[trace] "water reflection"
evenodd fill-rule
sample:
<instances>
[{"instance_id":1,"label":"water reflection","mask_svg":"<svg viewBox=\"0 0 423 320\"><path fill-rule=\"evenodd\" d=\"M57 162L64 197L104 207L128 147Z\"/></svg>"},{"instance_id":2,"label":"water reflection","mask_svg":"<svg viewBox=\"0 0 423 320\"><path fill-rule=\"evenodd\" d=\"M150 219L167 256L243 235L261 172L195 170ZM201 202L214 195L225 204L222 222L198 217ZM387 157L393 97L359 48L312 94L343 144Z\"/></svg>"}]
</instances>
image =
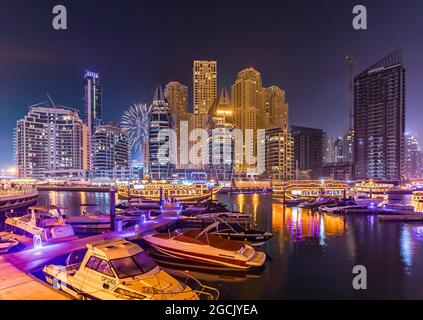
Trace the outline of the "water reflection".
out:
<instances>
[{"instance_id":1,"label":"water reflection","mask_svg":"<svg viewBox=\"0 0 423 320\"><path fill-rule=\"evenodd\" d=\"M258 250L266 251L268 257L264 271L260 274L246 275L213 273L209 271L189 270L208 284L219 287L223 299L274 299L297 298L323 299L328 298L423 299L421 284L423 280L423 223L410 224L395 222L390 223L378 221L377 217L372 215L350 215L346 217L328 215L295 208L286 208L282 204L273 201L271 195L234 195L218 194L217 200L226 204L230 209L252 214L257 229L273 232L274 237ZM76 214L80 209L80 204L95 204L95 207L89 206L87 210L94 211L98 210L107 211L109 207L109 194L56 192L40 194L41 204L54 203L61 207L71 208ZM358 264L365 265L371 278L368 289L358 292L352 289L351 283L352 267ZM422 203L416 203L417 211L423 211Z\"/></svg>"},{"instance_id":2,"label":"water reflection","mask_svg":"<svg viewBox=\"0 0 423 320\"><path fill-rule=\"evenodd\" d=\"M400 255L402 260L404 264L404 271L407 275L411 275L411 270L413 258L413 246L409 227L407 225L403 225L401 229L400 242Z\"/></svg>"}]
</instances>

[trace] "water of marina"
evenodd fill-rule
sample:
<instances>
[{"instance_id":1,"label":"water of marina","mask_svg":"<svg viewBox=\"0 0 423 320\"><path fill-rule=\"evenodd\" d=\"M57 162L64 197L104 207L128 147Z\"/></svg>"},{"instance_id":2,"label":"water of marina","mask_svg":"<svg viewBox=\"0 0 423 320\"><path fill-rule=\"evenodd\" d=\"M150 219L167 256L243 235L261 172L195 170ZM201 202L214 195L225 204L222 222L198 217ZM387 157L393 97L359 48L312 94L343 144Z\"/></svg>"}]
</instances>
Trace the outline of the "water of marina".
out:
<instances>
[{"instance_id":1,"label":"water of marina","mask_svg":"<svg viewBox=\"0 0 423 320\"><path fill-rule=\"evenodd\" d=\"M329 298L348 299L367 299L371 298L386 299L423 299L423 292L420 287L423 282L423 223L379 222L376 216L359 215L346 217L321 214L294 208L285 208L280 204L272 201L272 195L228 195L224 194L216 196L218 200L227 204L229 208L252 214L254 223L258 229L273 231L274 237L261 248L268 256L265 268L260 274L222 274L210 272L191 272L198 278L206 283L219 288L222 299L325 299ZM69 208L71 214L79 214L81 209L80 204L97 204L88 207L87 211L107 211L109 204L109 195L105 193L63 192L41 192L39 199L40 204L52 204ZM352 270L355 265L366 265L368 279L367 290L357 291L352 288Z\"/></svg>"}]
</instances>

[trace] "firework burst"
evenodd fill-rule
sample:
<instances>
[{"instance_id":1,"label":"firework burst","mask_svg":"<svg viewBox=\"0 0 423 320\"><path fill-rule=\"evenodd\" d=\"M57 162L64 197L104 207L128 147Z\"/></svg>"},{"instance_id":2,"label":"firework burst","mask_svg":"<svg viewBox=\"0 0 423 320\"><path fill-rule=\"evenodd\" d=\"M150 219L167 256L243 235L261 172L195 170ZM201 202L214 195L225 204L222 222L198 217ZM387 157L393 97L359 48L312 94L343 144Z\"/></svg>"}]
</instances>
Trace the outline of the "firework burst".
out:
<instances>
[{"instance_id":1,"label":"firework burst","mask_svg":"<svg viewBox=\"0 0 423 320\"><path fill-rule=\"evenodd\" d=\"M121 125L123 129L127 132L130 144L133 149L138 152L143 152L144 146L144 141L148 140L148 136L149 120L150 115L151 107L144 103L137 103L130 107L123 115L121 121Z\"/></svg>"}]
</instances>

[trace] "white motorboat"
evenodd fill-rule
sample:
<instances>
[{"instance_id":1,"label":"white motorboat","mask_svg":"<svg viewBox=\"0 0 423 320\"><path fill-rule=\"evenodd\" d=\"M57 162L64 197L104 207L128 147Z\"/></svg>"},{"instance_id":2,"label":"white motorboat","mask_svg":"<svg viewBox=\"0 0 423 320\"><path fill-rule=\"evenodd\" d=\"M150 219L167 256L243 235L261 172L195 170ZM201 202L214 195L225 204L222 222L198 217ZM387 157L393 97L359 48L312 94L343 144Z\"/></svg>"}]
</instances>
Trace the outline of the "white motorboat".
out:
<instances>
[{"instance_id":1,"label":"white motorboat","mask_svg":"<svg viewBox=\"0 0 423 320\"><path fill-rule=\"evenodd\" d=\"M203 298L216 299L219 295L217 290L210 287L202 286L201 291L196 291L184 283L177 280L159 267L139 246L123 239L107 239L96 243L87 244L87 250L82 259L68 257L66 266L54 265L47 265L43 269L47 282L56 288L78 299L123 300L196 300ZM81 262L72 260L82 260Z\"/></svg>"},{"instance_id":2,"label":"white motorboat","mask_svg":"<svg viewBox=\"0 0 423 320\"><path fill-rule=\"evenodd\" d=\"M162 233L144 236L143 239L157 250L172 257L185 259L212 265L217 265L239 269L249 269L253 267L260 267L265 263L266 255L262 252L258 252L251 246L245 243L237 241L225 239L213 234L208 234L207 227L204 231L193 230L182 233Z\"/></svg>"},{"instance_id":3,"label":"white motorboat","mask_svg":"<svg viewBox=\"0 0 423 320\"><path fill-rule=\"evenodd\" d=\"M4 223L18 233L21 233L32 238L39 236L42 241L50 242L65 241L75 239L74 231L71 225L65 223L63 215L58 207L51 205L45 206L35 206L28 208L28 213L20 217L13 217L9 214L5 215L8 217Z\"/></svg>"}]
</instances>

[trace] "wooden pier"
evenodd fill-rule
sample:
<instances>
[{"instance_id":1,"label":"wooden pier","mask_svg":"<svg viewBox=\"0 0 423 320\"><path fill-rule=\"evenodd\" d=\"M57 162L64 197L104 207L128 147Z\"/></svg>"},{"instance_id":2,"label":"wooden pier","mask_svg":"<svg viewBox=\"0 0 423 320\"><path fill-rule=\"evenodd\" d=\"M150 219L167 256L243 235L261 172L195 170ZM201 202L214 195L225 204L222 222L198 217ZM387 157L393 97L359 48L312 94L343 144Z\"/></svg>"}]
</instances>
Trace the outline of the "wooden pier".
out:
<instances>
[{"instance_id":1,"label":"wooden pier","mask_svg":"<svg viewBox=\"0 0 423 320\"><path fill-rule=\"evenodd\" d=\"M33 276L21 271L3 257L0 257L0 300L70 300L70 298L62 292L55 289Z\"/></svg>"}]
</instances>

